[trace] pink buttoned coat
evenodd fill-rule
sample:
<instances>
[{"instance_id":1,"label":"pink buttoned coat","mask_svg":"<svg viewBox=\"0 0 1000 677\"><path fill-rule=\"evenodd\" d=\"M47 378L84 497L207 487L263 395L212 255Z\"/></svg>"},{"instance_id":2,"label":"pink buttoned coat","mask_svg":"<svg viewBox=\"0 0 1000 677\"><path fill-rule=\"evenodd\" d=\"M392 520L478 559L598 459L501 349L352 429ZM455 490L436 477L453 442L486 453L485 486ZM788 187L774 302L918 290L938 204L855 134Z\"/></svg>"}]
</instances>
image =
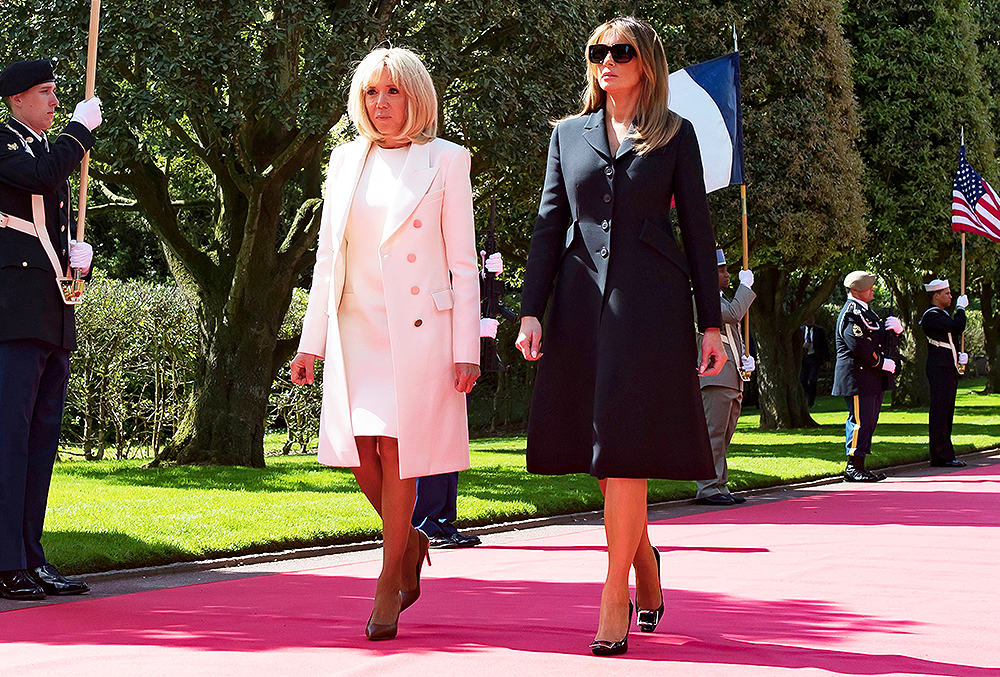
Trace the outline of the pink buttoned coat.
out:
<instances>
[{"instance_id":1,"label":"pink buttoned coat","mask_svg":"<svg viewBox=\"0 0 1000 677\"><path fill-rule=\"evenodd\" d=\"M437 138L427 144L412 144L400 175L398 191L387 213L387 225L379 250L395 382L400 478L410 478L461 470L470 467L466 395L455 390L455 363L479 363L479 288L470 175L470 156L465 148ZM325 359L318 461L324 465L354 467L361 465L353 431L338 314L346 278L344 234L351 205L371 144L362 137L334 149L330 157L316 265L298 351Z\"/></svg>"}]
</instances>

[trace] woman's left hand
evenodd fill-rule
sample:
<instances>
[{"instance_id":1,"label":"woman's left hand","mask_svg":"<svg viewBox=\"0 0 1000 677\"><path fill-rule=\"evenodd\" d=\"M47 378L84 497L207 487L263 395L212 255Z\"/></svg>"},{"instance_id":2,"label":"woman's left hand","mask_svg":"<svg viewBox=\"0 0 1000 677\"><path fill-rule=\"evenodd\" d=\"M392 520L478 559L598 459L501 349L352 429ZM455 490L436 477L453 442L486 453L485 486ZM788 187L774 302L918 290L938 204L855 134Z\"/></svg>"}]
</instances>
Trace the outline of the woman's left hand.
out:
<instances>
[{"instance_id":1,"label":"woman's left hand","mask_svg":"<svg viewBox=\"0 0 1000 677\"><path fill-rule=\"evenodd\" d=\"M456 375L455 386L456 390L462 393L470 393L476 381L480 374L480 369L478 364L462 363L455 363L455 369Z\"/></svg>"}]
</instances>

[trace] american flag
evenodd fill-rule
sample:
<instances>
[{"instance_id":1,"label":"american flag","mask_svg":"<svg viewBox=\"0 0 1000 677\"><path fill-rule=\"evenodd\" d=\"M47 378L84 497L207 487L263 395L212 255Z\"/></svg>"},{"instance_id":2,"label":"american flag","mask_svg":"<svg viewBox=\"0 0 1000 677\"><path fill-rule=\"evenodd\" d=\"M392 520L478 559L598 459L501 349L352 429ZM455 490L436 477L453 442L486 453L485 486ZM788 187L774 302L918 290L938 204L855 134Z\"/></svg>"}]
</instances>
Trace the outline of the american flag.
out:
<instances>
[{"instance_id":1,"label":"american flag","mask_svg":"<svg viewBox=\"0 0 1000 677\"><path fill-rule=\"evenodd\" d=\"M992 240L1000 242L1000 201L992 188L968 163L963 145L961 149L958 169L955 176L953 188L952 226L954 231L962 231L980 234Z\"/></svg>"}]
</instances>

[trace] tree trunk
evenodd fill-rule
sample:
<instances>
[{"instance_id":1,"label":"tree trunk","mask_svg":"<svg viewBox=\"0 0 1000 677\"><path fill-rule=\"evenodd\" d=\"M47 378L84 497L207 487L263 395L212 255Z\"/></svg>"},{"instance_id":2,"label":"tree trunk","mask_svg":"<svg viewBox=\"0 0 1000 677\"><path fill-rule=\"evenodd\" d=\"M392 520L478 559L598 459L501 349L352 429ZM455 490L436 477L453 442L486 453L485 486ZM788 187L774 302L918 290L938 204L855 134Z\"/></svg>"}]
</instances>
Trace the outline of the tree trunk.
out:
<instances>
[{"instance_id":1,"label":"tree trunk","mask_svg":"<svg viewBox=\"0 0 1000 677\"><path fill-rule=\"evenodd\" d=\"M996 292L996 286L991 278L984 277L980 292L980 303L985 343L987 370L987 379L984 393L1000 393L1000 307L997 303Z\"/></svg>"},{"instance_id":2,"label":"tree trunk","mask_svg":"<svg viewBox=\"0 0 1000 677\"><path fill-rule=\"evenodd\" d=\"M930 406L930 388L925 372L925 366L928 354L928 346L926 337L919 325L919 321L927 306L926 292L902 282L904 287L896 289L894 295L898 304L898 317L906 324L909 331L904 333L899 346L900 355L903 359L899 360L896 383L898 388L892 393L892 409Z\"/></svg>"},{"instance_id":3,"label":"tree trunk","mask_svg":"<svg viewBox=\"0 0 1000 677\"><path fill-rule=\"evenodd\" d=\"M818 427L809 412L807 397L799 382L799 356L801 352L796 340L799 326L829 298L835 283L830 279L824 280L808 299L809 280L797 284L789 306L795 310L786 313L786 296L790 280L787 272L771 267L755 272L754 291L758 294L748 313L757 351L757 374L759 407L761 412L760 425L761 429L785 429Z\"/></svg>"}]
</instances>

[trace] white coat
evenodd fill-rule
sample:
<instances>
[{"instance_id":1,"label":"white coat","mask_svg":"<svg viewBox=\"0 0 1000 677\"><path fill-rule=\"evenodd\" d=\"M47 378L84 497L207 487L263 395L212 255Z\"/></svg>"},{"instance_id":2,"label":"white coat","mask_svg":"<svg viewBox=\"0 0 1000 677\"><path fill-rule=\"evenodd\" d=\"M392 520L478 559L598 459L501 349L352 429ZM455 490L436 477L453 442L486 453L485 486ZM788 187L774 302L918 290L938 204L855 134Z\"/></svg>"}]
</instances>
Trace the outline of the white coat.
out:
<instances>
[{"instance_id":1,"label":"white coat","mask_svg":"<svg viewBox=\"0 0 1000 677\"><path fill-rule=\"evenodd\" d=\"M455 390L455 363L479 363L479 288L470 175L470 155L465 148L437 138L429 143L411 145L399 178L400 189L388 209L386 226L379 250L395 382L400 478L413 478L469 468L468 424L465 395ZM329 163L316 264L298 351L325 359L318 461L329 466L356 467L360 465L352 424L338 314L345 283L345 256L344 235L351 204L372 143L361 138L334 148Z\"/></svg>"}]
</instances>

